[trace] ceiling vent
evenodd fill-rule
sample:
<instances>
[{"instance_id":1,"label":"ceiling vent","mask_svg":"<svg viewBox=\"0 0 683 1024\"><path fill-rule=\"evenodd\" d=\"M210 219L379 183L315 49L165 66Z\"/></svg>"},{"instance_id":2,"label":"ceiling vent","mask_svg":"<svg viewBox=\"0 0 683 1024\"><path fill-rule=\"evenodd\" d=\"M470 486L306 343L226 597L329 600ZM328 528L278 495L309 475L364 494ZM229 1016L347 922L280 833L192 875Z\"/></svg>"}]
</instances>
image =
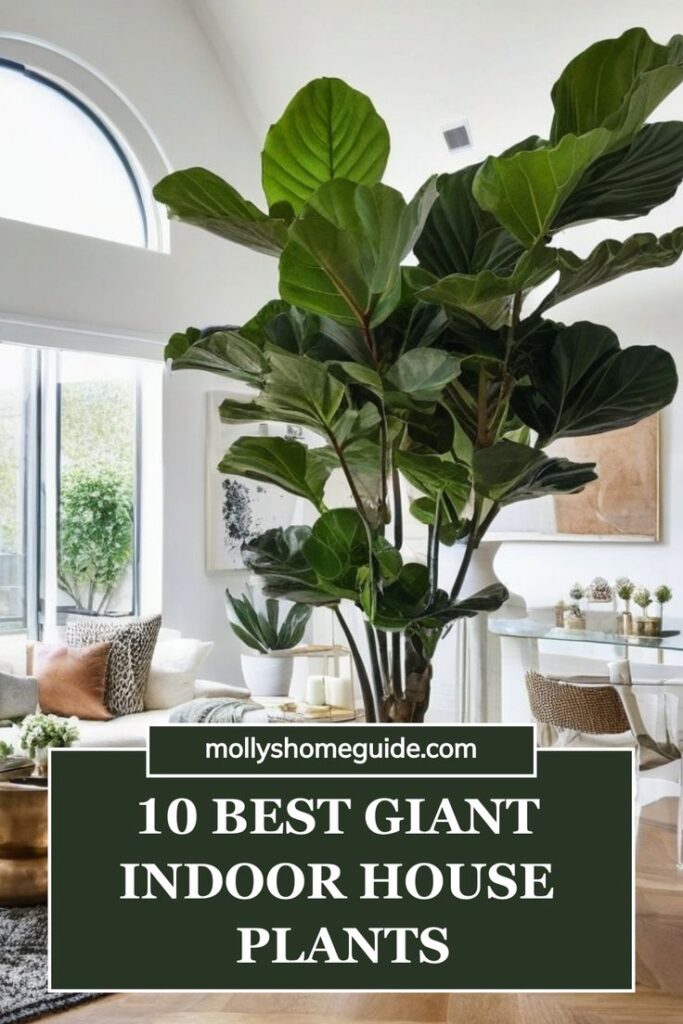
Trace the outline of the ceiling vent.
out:
<instances>
[{"instance_id":1,"label":"ceiling vent","mask_svg":"<svg viewBox=\"0 0 683 1024\"><path fill-rule=\"evenodd\" d=\"M462 121L442 131L448 149L452 152L472 147L472 140L469 126L466 121Z\"/></svg>"}]
</instances>

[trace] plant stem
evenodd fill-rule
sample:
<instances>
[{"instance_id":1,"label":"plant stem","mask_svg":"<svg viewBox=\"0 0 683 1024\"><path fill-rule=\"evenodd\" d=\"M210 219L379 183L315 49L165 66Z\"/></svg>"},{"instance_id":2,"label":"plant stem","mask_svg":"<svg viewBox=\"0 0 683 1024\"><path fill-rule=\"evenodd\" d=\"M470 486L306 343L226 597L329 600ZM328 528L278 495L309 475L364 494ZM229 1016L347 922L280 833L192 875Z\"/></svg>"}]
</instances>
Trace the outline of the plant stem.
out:
<instances>
[{"instance_id":1,"label":"plant stem","mask_svg":"<svg viewBox=\"0 0 683 1024\"><path fill-rule=\"evenodd\" d=\"M377 720L381 720L383 716L382 712L384 701L384 695L381 672L374 629L371 623L366 620L365 627L367 640L371 663L374 686L375 707L377 715Z\"/></svg>"},{"instance_id":2,"label":"plant stem","mask_svg":"<svg viewBox=\"0 0 683 1024\"><path fill-rule=\"evenodd\" d=\"M369 582L371 595L372 606L371 610L374 614L374 607L376 599L376 581L374 568L372 528L367 518L364 507L346 460L334 434L328 428L327 435L336 453L353 497L357 510L365 529L368 546L368 565L370 576Z\"/></svg>"},{"instance_id":3,"label":"plant stem","mask_svg":"<svg viewBox=\"0 0 683 1024\"><path fill-rule=\"evenodd\" d=\"M439 554L440 546L440 535L442 504L442 492L438 492L435 503L434 521L429 530L428 564L429 582L430 600L434 599L438 585Z\"/></svg>"},{"instance_id":4,"label":"plant stem","mask_svg":"<svg viewBox=\"0 0 683 1024\"><path fill-rule=\"evenodd\" d=\"M488 383L486 373L483 367L479 367L478 380L477 415L477 444L480 448L489 446L488 427Z\"/></svg>"},{"instance_id":5,"label":"plant stem","mask_svg":"<svg viewBox=\"0 0 683 1024\"><path fill-rule=\"evenodd\" d=\"M458 597L463 586L473 553L477 546L479 541L478 533L479 521L479 517L481 513L481 497L475 496L474 508L470 533L468 537L462 561L455 581L451 591L451 599L454 600Z\"/></svg>"},{"instance_id":6,"label":"plant stem","mask_svg":"<svg viewBox=\"0 0 683 1024\"><path fill-rule=\"evenodd\" d=\"M358 677L363 699L366 721L373 722L377 720L373 690L362 658L352 633L338 606L335 606L334 613L344 634L352 656Z\"/></svg>"},{"instance_id":7,"label":"plant stem","mask_svg":"<svg viewBox=\"0 0 683 1024\"><path fill-rule=\"evenodd\" d=\"M341 447L332 431L328 427L327 435L338 458L343 472L348 484L358 512L362 519L367 523L367 519L364 507L354 480L347 463Z\"/></svg>"},{"instance_id":8,"label":"plant stem","mask_svg":"<svg viewBox=\"0 0 683 1024\"><path fill-rule=\"evenodd\" d=\"M394 547L400 551L403 543L403 522L402 503L400 479L398 471L395 467L392 470L392 494L394 537Z\"/></svg>"},{"instance_id":9,"label":"plant stem","mask_svg":"<svg viewBox=\"0 0 683 1024\"><path fill-rule=\"evenodd\" d=\"M516 327L518 326L523 298L521 291L514 294L506 338L505 353L499 394L491 424L491 432L495 440L505 421L511 395L515 385L515 381L509 370L510 362L514 344Z\"/></svg>"},{"instance_id":10,"label":"plant stem","mask_svg":"<svg viewBox=\"0 0 683 1024\"><path fill-rule=\"evenodd\" d=\"M403 516L400 477L397 469L392 467L392 506L394 537L394 546L399 552L403 544ZM391 632L391 673L390 678L392 694L399 699L403 692L403 672L401 642L401 635L397 632Z\"/></svg>"},{"instance_id":11,"label":"plant stem","mask_svg":"<svg viewBox=\"0 0 683 1024\"><path fill-rule=\"evenodd\" d=\"M106 605L107 605L113 591L113 587L108 587L105 591L99 604L97 608L97 614L99 614L104 610L106 610Z\"/></svg>"},{"instance_id":12,"label":"plant stem","mask_svg":"<svg viewBox=\"0 0 683 1024\"><path fill-rule=\"evenodd\" d=\"M392 692L396 698L401 698L403 694L403 679L401 641L401 634L395 630L391 635L391 682Z\"/></svg>"},{"instance_id":13,"label":"plant stem","mask_svg":"<svg viewBox=\"0 0 683 1024\"><path fill-rule=\"evenodd\" d=\"M500 509L500 504L495 501L491 508L479 526L476 540L478 545L498 513Z\"/></svg>"},{"instance_id":14,"label":"plant stem","mask_svg":"<svg viewBox=\"0 0 683 1024\"><path fill-rule=\"evenodd\" d=\"M383 688L383 693L386 694L390 691L390 679L388 650L387 633L382 630L376 630L377 644L379 654Z\"/></svg>"},{"instance_id":15,"label":"plant stem","mask_svg":"<svg viewBox=\"0 0 683 1024\"><path fill-rule=\"evenodd\" d=\"M363 318L360 322L361 332L366 344L375 364L377 364L377 351L373 335L368 322Z\"/></svg>"},{"instance_id":16,"label":"plant stem","mask_svg":"<svg viewBox=\"0 0 683 1024\"><path fill-rule=\"evenodd\" d=\"M380 440L380 499L381 521L386 523L388 508L388 479L391 473L391 468L389 462L390 458L388 438L388 427L385 407L383 400L380 403L380 428L379 432Z\"/></svg>"}]
</instances>

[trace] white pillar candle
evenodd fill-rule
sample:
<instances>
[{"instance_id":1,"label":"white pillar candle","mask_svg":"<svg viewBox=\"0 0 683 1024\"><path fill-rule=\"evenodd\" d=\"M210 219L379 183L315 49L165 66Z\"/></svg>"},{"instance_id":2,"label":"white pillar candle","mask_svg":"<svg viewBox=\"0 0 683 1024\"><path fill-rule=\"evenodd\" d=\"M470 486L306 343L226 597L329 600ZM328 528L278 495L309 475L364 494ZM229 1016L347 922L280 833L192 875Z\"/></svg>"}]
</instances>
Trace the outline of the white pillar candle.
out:
<instances>
[{"instance_id":1,"label":"white pillar candle","mask_svg":"<svg viewBox=\"0 0 683 1024\"><path fill-rule=\"evenodd\" d=\"M329 676L325 676L325 681L326 703L334 707L345 709L353 709L354 705L353 698L353 688L351 679L349 677Z\"/></svg>"},{"instance_id":2,"label":"white pillar candle","mask_svg":"<svg viewBox=\"0 0 683 1024\"><path fill-rule=\"evenodd\" d=\"M321 706L326 704L325 676L318 676L312 675L308 677L306 687L306 703L310 705Z\"/></svg>"}]
</instances>

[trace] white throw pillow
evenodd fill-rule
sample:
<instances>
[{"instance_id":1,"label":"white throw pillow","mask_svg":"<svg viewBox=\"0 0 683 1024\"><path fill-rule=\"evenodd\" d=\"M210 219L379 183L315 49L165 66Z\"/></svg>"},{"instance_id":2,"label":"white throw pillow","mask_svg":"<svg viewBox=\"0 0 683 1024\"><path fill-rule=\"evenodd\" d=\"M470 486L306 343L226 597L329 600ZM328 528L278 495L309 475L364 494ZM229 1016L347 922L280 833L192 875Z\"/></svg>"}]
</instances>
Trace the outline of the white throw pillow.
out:
<instances>
[{"instance_id":1,"label":"white throw pillow","mask_svg":"<svg viewBox=\"0 0 683 1024\"><path fill-rule=\"evenodd\" d=\"M156 643L164 643L170 640L179 639L182 637L182 631L161 626Z\"/></svg>"},{"instance_id":2,"label":"white throw pillow","mask_svg":"<svg viewBox=\"0 0 683 1024\"><path fill-rule=\"evenodd\" d=\"M194 685L199 667L214 647L213 642L205 642L188 638L174 638L157 643L153 655L145 693L144 705L147 710L171 708L194 698Z\"/></svg>"}]
</instances>

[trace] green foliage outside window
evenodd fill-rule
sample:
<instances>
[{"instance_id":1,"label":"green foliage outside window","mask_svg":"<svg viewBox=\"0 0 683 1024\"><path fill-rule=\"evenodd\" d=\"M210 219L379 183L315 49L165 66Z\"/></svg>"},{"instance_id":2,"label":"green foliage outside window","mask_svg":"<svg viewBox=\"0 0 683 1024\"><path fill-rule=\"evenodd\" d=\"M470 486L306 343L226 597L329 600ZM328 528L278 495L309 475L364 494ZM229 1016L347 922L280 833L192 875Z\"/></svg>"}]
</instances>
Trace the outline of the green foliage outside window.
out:
<instances>
[{"instance_id":1,"label":"green foliage outside window","mask_svg":"<svg viewBox=\"0 0 683 1024\"><path fill-rule=\"evenodd\" d=\"M59 585L73 600L78 610L99 613L105 611L131 560L133 548L133 497L130 485L116 471L102 467L89 470L80 469L67 472L62 479L60 507L59 556Z\"/></svg>"}]
</instances>

